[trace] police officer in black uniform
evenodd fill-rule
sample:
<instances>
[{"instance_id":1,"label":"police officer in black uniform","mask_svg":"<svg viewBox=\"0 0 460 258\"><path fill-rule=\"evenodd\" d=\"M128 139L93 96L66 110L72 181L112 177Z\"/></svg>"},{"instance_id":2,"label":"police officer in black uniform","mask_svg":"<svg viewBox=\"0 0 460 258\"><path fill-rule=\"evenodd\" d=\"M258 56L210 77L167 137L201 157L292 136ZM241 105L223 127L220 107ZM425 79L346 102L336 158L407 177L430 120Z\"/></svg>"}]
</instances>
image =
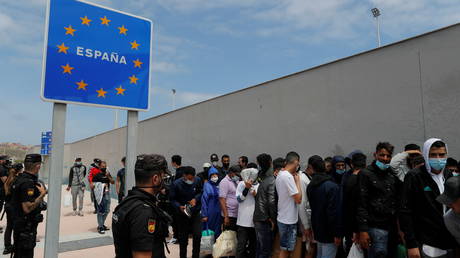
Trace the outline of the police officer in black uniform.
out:
<instances>
[{"instance_id":1,"label":"police officer in black uniform","mask_svg":"<svg viewBox=\"0 0 460 258\"><path fill-rule=\"evenodd\" d=\"M4 184L5 183L8 176L8 172L12 165L12 164L7 155L1 155L0 158L0 212L1 214L4 206L5 199ZM3 227L0 227L0 233L3 233Z\"/></svg>"},{"instance_id":2,"label":"police officer in black uniform","mask_svg":"<svg viewBox=\"0 0 460 258\"><path fill-rule=\"evenodd\" d=\"M129 191L127 197L116 207L112 217L112 226L116 258L144 257L165 258L165 238L169 235L168 228L172 218L158 207L158 200L157 196L163 187L163 175L168 173L167 162L163 156L154 154L148 155L143 154L137 157L135 168L135 172L136 186Z\"/></svg>"},{"instance_id":3,"label":"police officer in black uniform","mask_svg":"<svg viewBox=\"0 0 460 258\"><path fill-rule=\"evenodd\" d=\"M43 200L47 192L43 184L39 183L38 178L38 173L41 167L42 158L40 154L29 154L25 156L24 165L24 172L18 175L12 186L12 196L11 203L13 207L13 216L14 220L13 224L14 252L14 257L23 258L33 257L34 252L34 248L36 244L37 227L43 220L43 216L40 211L46 210L46 202Z\"/></svg>"}]
</instances>

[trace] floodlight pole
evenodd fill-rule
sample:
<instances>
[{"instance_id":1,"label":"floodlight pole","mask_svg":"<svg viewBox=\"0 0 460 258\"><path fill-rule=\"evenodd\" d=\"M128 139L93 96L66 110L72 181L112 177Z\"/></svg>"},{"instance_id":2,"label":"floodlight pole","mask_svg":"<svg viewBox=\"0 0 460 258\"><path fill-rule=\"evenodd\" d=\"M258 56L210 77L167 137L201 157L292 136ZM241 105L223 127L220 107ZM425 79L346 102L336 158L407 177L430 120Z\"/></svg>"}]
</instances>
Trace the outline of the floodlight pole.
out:
<instances>
[{"instance_id":1,"label":"floodlight pole","mask_svg":"<svg viewBox=\"0 0 460 258\"><path fill-rule=\"evenodd\" d=\"M138 127L138 111L127 111L127 129L126 152L126 171L125 175L126 179L125 184L125 190L126 188L125 194L135 185L134 170L135 163L137 155L137 149Z\"/></svg>"},{"instance_id":2,"label":"floodlight pole","mask_svg":"<svg viewBox=\"0 0 460 258\"><path fill-rule=\"evenodd\" d=\"M112 129L117 129L119 125L118 118L118 110L116 109L114 109L114 128Z\"/></svg>"},{"instance_id":3,"label":"floodlight pole","mask_svg":"<svg viewBox=\"0 0 460 258\"><path fill-rule=\"evenodd\" d=\"M175 110L175 108L176 104L175 106L176 91L175 89L172 89L172 110Z\"/></svg>"},{"instance_id":4,"label":"floodlight pole","mask_svg":"<svg viewBox=\"0 0 460 258\"><path fill-rule=\"evenodd\" d=\"M62 103L53 103L52 132L52 151L50 157L50 169L48 181L49 182L48 189L48 195L47 197L48 207L46 215L46 224L44 257L58 257L59 245L59 236L61 205L62 177L63 179L64 149L66 114L67 105Z\"/></svg>"},{"instance_id":5,"label":"floodlight pole","mask_svg":"<svg viewBox=\"0 0 460 258\"><path fill-rule=\"evenodd\" d=\"M379 17L379 16L376 17L377 35L378 43L378 47L381 47L381 43L380 32Z\"/></svg>"}]
</instances>

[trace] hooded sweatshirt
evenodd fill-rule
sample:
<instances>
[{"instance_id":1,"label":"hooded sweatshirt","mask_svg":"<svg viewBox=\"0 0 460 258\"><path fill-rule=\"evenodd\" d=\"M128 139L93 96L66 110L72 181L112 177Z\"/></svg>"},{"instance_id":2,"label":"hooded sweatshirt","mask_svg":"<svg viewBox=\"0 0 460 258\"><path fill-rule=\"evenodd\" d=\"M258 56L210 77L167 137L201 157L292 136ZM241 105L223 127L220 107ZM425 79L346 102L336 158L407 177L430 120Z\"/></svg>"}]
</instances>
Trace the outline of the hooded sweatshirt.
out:
<instances>
[{"instance_id":1,"label":"hooded sweatshirt","mask_svg":"<svg viewBox=\"0 0 460 258\"><path fill-rule=\"evenodd\" d=\"M336 164L341 162L345 163L345 158L342 156L334 156L331 163L332 165L332 167L331 174L333 178L335 183L339 185L341 184L343 175L345 173L339 174L336 169Z\"/></svg>"},{"instance_id":2,"label":"hooded sweatshirt","mask_svg":"<svg viewBox=\"0 0 460 258\"><path fill-rule=\"evenodd\" d=\"M407 248L422 248L428 246L443 250L452 249L456 247L455 240L448 231L444 223L443 217L445 209L442 204L436 201L436 198L442 193L443 187L439 187L438 183L452 176L451 172L447 171L438 175L432 173L429 163L429 151L433 143L441 139L432 138L426 141L423 148L423 155L425 159L425 165L421 167L409 171L405 178L402 196L402 205L400 213L400 225L405 237Z\"/></svg>"},{"instance_id":3,"label":"hooded sweatshirt","mask_svg":"<svg viewBox=\"0 0 460 258\"><path fill-rule=\"evenodd\" d=\"M343 235L342 215L341 208L341 196L339 186L335 183L330 175L321 172L319 173L314 173L311 181L307 188L307 194L311 210L311 222L315 240L321 243L333 243L335 237L342 237Z\"/></svg>"}]
</instances>

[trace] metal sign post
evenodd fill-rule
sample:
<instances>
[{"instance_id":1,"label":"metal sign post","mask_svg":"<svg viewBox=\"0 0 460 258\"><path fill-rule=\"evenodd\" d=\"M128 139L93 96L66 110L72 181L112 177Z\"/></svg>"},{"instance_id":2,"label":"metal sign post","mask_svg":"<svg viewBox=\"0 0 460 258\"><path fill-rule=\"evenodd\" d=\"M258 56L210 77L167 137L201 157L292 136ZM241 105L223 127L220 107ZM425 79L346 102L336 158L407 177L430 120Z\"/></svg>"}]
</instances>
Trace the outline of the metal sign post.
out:
<instances>
[{"instance_id":1,"label":"metal sign post","mask_svg":"<svg viewBox=\"0 0 460 258\"><path fill-rule=\"evenodd\" d=\"M127 131L126 154L126 169L125 178L126 176L125 185L125 189L128 190L132 188L135 184L134 171L134 167L137 154L138 117L138 111L127 111ZM125 195L127 192L125 190Z\"/></svg>"},{"instance_id":2,"label":"metal sign post","mask_svg":"<svg viewBox=\"0 0 460 258\"><path fill-rule=\"evenodd\" d=\"M49 180L49 205L46 224L45 247L45 258L57 257L59 249L59 230L62 178L63 169L66 104L77 104L122 109L128 110L127 161L127 187L134 186L134 164L136 155L138 111L148 111L150 102L150 87L152 32L152 21L148 19L80 0L48 0L45 30L45 36L41 91L41 98L45 101L54 102L53 113L51 166Z\"/></svg>"},{"instance_id":3,"label":"metal sign post","mask_svg":"<svg viewBox=\"0 0 460 258\"><path fill-rule=\"evenodd\" d=\"M61 207L61 190L63 170L64 146L65 133L66 115L66 104L58 103L53 103L52 140L52 150L50 164L50 170L48 192L48 210L46 216L47 217L45 243L45 253L44 257L57 257L59 245L59 231Z\"/></svg>"}]
</instances>

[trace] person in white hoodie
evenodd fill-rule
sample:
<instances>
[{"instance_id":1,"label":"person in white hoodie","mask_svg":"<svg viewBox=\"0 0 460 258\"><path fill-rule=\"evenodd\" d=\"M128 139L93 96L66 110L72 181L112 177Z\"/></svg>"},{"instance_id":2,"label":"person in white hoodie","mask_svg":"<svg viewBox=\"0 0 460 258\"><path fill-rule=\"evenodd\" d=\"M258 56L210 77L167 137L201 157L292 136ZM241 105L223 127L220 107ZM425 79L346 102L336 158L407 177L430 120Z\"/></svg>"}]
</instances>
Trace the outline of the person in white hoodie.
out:
<instances>
[{"instance_id":1,"label":"person in white hoodie","mask_svg":"<svg viewBox=\"0 0 460 258\"><path fill-rule=\"evenodd\" d=\"M431 138L424 143L423 150L423 154L425 161L425 165L410 171L405 176L399 220L402 231L403 231L409 258L432 257L438 257L447 258L454 257L454 250L456 247L456 241L449 232L444 224L443 217L447 210L446 206L436 201L436 198L444 192L444 182L453 175L450 171L445 170L448 150L446 145L441 139Z\"/></svg>"}]
</instances>

